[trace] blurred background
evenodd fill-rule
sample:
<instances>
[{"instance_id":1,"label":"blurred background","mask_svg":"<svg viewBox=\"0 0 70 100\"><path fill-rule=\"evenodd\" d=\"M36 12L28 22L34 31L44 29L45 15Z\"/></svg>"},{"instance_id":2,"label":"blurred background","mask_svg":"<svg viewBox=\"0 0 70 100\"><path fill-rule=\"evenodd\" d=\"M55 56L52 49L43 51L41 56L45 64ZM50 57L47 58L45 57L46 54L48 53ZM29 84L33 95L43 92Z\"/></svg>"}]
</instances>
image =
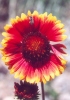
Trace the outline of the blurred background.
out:
<instances>
[{"instance_id":1,"label":"blurred background","mask_svg":"<svg viewBox=\"0 0 70 100\"><path fill-rule=\"evenodd\" d=\"M40 13L48 12L48 14L51 13L56 16L59 20L61 20L64 25L65 25L66 33L68 37L67 40L64 41L64 43L67 47L66 53L67 51L68 55L64 57L66 58L64 59L67 59L67 63L66 68L63 74L58 77L57 77L53 80L49 82L48 81L46 85L45 83L45 100L70 100L70 65L69 67L70 63L70 44L69 46L70 42L70 0L0 0L0 41L1 43L3 36L2 38L2 33L4 30L3 28L5 24L9 23L10 18L15 18L16 15L20 16L22 12L27 14L27 12L29 9L32 13L35 9L36 10ZM13 75L9 74L9 72L7 68L3 62L2 63L1 57L1 53L0 56L0 100L15 100L13 99L14 97L14 89L13 87L14 81L19 81L15 79L14 79ZM0 46L1 48L1 44Z\"/></svg>"}]
</instances>

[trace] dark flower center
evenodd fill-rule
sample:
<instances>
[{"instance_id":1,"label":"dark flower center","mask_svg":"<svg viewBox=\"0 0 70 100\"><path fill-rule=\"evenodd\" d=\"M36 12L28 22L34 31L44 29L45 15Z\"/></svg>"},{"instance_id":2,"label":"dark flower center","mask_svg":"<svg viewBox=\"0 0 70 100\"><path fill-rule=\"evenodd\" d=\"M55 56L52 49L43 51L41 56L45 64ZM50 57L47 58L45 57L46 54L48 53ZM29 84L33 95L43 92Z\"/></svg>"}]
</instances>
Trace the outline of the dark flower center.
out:
<instances>
[{"instance_id":1,"label":"dark flower center","mask_svg":"<svg viewBox=\"0 0 70 100\"><path fill-rule=\"evenodd\" d=\"M37 32L35 33L30 33L26 36L25 37L23 41L23 44L22 49L23 47L22 52L24 57L29 63L30 61L30 65L31 63L35 68L37 66L38 67L45 63L46 63L46 60L47 62L49 58L47 57L50 57L50 45L48 40L47 37L46 37L42 35L40 34L42 33Z\"/></svg>"}]
</instances>

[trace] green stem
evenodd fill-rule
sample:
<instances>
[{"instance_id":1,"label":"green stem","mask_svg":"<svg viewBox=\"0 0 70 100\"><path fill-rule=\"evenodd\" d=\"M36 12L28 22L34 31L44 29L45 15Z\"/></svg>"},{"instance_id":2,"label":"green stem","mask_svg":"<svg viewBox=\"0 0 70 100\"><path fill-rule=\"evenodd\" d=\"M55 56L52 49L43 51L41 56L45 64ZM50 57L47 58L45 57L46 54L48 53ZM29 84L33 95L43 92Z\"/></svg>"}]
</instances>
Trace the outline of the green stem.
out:
<instances>
[{"instance_id":1,"label":"green stem","mask_svg":"<svg viewBox=\"0 0 70 100\"><path fill-rule=\"evenodd\" d=\"M41 81L41 85L42 93L42 100L45 100L44 91L44 85Z\"/></svg>"}]
</instances>

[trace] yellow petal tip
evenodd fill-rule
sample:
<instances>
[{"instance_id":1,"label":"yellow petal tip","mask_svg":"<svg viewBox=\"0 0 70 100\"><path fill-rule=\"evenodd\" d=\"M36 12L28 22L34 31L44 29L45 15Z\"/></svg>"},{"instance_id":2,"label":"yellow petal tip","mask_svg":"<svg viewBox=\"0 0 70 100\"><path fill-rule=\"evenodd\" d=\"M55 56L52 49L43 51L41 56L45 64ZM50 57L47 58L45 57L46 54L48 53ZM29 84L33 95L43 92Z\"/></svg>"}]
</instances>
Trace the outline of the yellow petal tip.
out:
<instances>
[{"instance_id":1,"label":"yellow petal tip","mask_svg":"<svg viewBox=\"0 0 70 100\"><path fill-rule=\"evenodd\" d=\"M21 15L21 19L23 20L27 18L27 17L23 12Z\"/></svg>"},{"instance_id":2,"label":"yellow petal tip","mask_svg":"<svg viewBox=\"0 0 70 100\"><path fill-rule=\"evenodd\" d=\"M67 35L62 35L62 40L65 40L67 37Z\"/></svg>"},{"instance_id":3,"label":"yellow petal tip","mask_svg":"<svg viewBox=\"0 0 70 100\"><path fill-rule=\"evenodd\" d=\"M29 10L27 14L29 16L31 16L31 12Z\"/></svg>"},{"instance_id":4,"label":"yellow petal tip","mask_svg":"<svg viewBox=\"0 0 70 100\"><path fill-rule=\"evenodd\" d=\"M5 31L6 30L9 30L10 26L11 25L6 24L6 26L4 26Z\"/></svg>"}]
</instances>

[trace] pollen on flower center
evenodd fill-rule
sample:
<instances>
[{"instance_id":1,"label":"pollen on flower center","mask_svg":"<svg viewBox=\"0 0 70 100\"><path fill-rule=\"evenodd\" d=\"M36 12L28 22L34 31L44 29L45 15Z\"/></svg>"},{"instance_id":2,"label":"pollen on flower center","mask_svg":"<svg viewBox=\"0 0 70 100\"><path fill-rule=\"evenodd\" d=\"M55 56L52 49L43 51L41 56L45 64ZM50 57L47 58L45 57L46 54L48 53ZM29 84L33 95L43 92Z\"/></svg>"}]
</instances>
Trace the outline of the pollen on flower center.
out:
<instances>
[{"instance_id":1,"label":"pollen on flower center","mask_svg":"<svg viewBox=\"0 0 70 100\"><path fill-rule=\"evenodd\" d=\"M27 49L31 51L32 52L40 53L41 51L44 52L42 49L42 48L44 45L44 40L38 36L30 36L26 42Z\"/></svg>"},{"instance_id":2,"label":"pollen on flower center","mask_svg":"<svg viewBox=\"0 0 70 100\"><path fill-rule=\"evenodd\" d=\"M49 42L47 38L41 35L41 33L37 32L35 33L31 33L27 35L23 41L22 47L22 51L24 58L32 64L34 65L39 63L40 62L41 64L41 60L43 62L45 62L45 59L47 62L49 58L47 57L50 57L50 47Z\"/></svg>"}]
</instances>

